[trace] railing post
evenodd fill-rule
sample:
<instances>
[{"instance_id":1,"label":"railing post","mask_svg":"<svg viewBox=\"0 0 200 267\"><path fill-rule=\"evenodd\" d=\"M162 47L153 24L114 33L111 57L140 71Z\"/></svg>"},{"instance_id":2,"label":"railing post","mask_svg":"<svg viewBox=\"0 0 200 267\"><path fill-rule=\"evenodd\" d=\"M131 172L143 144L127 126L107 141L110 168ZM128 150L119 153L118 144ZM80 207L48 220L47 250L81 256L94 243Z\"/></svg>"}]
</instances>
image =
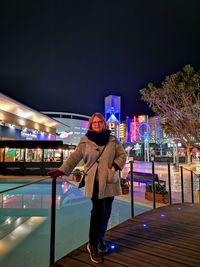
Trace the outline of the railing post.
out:
<instances>
[{"instance_id":1,"label":"railing post","mask_svg":"<svg viewBox=\"0 0 200 267\"><path fill-rule=\"evenodd\" d=\"M193 181L193 171L191 171L191 191L192 203L194 203L194 194Z\"/></svg>"},{"instance_id":2,"label":"railing post","mask_svg":"<svg viewBox=\"0 0 200 267\"><path fill-rule=\"evenodd\" d=\"M55 230L56 212L56 178L53 178L52 181L52 191L51 208L51 225L50 242L50 267L53 263L54 265L55 257Z\"/></svg>"},{"instance_id":3,"label":"railing post","mask_svg":"<svg viewBox=\"0 0 200 267\"><path fill-rule=\"evenodd\" d=\"M133 190L134 192L133 179L134 179L133 176L133 162L135 161L130 161L130 165L131 177L131 216L133 219L134 215L134 197Z\"/></svg>"},{"instance_id":4,"label":"railing post","mask_svg":"<svg viewBox=\"0 0 200 267\"><path fill-rule=\"evenodd\" d=\"M171 189L171 174L170 167L170 163L168 163L168 177L169 191L169 198L170 206L172 203Z\"/></svg>"},{"instance_id":5,"label":"railing post","mask_svg":"<svg viewBox=\"0 0 200 267\"><path fill-rule=\"evenodd\" d=\"M153 182L152 187L153 201L153 209L157 208L156 207L156 197L155 182L155 170L154 161L152 161L152 184Z\"/></svg>"},{"instance_id":6,"label":"railing post","mask_svg":"<svg viewBox=\"0 0 200 267\"><path fill-rule=\"evenodd\" d=\"M181 191L182 199L182 203L184 203L184 191L183 178L183 167L182 166L180 167L181 171Z\"/></svg>"}]
</instances>

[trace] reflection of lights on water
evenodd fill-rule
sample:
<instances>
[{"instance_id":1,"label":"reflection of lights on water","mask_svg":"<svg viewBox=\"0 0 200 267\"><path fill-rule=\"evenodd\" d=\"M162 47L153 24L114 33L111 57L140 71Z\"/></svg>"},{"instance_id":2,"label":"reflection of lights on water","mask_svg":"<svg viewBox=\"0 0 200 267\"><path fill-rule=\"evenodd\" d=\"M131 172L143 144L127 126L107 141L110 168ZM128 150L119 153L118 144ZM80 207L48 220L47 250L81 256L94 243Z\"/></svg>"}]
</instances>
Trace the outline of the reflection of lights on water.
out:
<instances>
[{"instance_id":1,"label":"reflection of lights on water","mask_svg":"<svg viewBox=\"0 0 200 267\"><path fill-rule=\"evenodd\" d=\"M63 193L67 192L69 190L70 186L67 182L63 182L61 186L63 190Z\"/></svg>"},{"instance_id":2,"label":"reflection of lights on water","mask_svg":"<svg viewBox=\"0 0 200 267\"><path fill-rule=\"evenodd\" d=\"M7 224L11 224L12 221L10 217L8 217L5 222Z\"/></svg>"},{"instance_id":3,"label":"reflection of lights on water","mask_svg":"<svg viewBox=\"0 0 200 267\"><path fill-rule=\"evenodd\" d=\"M21 217L20 217L16 219L16 223L20 223L22 219Z\"/></svg>"},{"instance_id":4,"label":"reflection of lights on water","mask_svg":"<svg viewBox=\"0 0 200 267\"><path fill-rule=\"evenodd\" d=\"M15 195L13 194L8 194L3 196L3 201L5 201L11 198L15 197Z\"/></svg>"},{"instance_id":5,"label":"reflection of lights on water","mask_svg":"<svg viewBox=\"0 0 200 267\"><path fill-rule=\"evenodd\" d=\"M160 217L165 217L165 214L160 214Z\"/></svg>"},{"instance_id":6,"label":"reflection of lights on water","mask_svg":"<svg viewBox=\"0 0 200 267\"><path fill-rule=\"evenodd\" d=\"M16 228L6 235L6 237L1 239L0 244L0 253L3 257L8 255L8 253L13 252L16 247L27 237L32 233L34 232L34 231L38 226L43 224L47 218L48 217L37 217L33 216L35 217L31 217L22 224L16 227ZM19 217L17 220L21 220ZM8 217L7 221L9 219Z\"/></svg>"}]
</instances>

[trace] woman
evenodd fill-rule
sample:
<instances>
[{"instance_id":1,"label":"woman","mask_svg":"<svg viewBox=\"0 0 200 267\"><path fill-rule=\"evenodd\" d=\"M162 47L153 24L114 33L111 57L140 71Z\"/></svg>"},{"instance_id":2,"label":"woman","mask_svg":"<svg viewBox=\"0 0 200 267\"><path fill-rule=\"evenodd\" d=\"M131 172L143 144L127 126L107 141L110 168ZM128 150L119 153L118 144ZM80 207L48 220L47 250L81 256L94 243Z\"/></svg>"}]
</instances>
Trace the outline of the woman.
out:
<instances>
[{"instance_id":1,"label":"woman","mask_svg":"<svg viewBox=\"0 0 200 267\"><path fill-rule=\"evenodd\" d=\"M90 255L91 260L96 263L99 263L103 261L103 253L107 252L108 249L104 238L111 212L114 196L121 194L119 172L123 167L126 161L126 153L119 141L114 136L110 135L110 131L102 114L96 113L91 116L88 125L88 130L85 136L81 140L76 149L58 170L52 171L48 173L53 178L64 174L69 175L82 158L84 162L85 182L85 195L91 198L92 203L92 207L90 221L89 238L89 242L87 245L87 249Z\"/></svg>"}]
</instances>

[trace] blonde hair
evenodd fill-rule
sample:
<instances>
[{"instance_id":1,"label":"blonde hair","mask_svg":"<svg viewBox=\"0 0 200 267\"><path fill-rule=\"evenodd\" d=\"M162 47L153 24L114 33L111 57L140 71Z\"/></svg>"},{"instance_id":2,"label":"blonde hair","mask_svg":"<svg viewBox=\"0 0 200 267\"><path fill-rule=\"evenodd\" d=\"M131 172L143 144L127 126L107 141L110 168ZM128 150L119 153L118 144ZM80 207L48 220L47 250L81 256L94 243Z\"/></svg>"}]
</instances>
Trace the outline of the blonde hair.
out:
<instances>
[{"instance_id":1,"label":"blonde hair","mask_svg":"<svg viewBox=\"0 0 200 267\"><path fill-rule=\"evenodd\" d=\"M103 126L104 124L103 131L104 131L108 129L108 126L103 115L100 113L97 112L95 113L90 117L87 128L88 128L89 131L93 130L92 129L92 124L94 117L98 117L99 119L103 121Z\"/></svg>"}]
</instances>

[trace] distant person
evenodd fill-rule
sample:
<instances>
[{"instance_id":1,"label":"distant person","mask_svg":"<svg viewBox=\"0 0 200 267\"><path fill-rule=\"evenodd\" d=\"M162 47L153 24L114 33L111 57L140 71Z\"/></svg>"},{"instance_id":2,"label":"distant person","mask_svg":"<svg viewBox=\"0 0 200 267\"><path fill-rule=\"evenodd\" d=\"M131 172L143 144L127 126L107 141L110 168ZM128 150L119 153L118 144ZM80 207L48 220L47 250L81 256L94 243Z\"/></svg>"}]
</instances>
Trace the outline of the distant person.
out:
<instances>
[{"instance_id":1,"label":"distant person","mask_svg":"<svg viewBox=\"0 0 200 267\"><path fill-rule=\"evenodd\" d=\"M87 249L90 255L91 260L95 263L99 263L103 262L103 253L107 252L108 248L104 238L111 212L114 196L122 194L120 183L119 172L125 164L126 160L126 154L121 144L116 137L112 136L108 127L102 114L96 113L91 116L88 125L88 130L85 136L81 140L76 149L63 164L59 169L50 172L47 174L54 178L64 174L68 176L79 162L83 159L84 163L85 181L85 195L91 198L92 203L92 207L90 219L89 238L89 242L87 245Z\"/></svg>"}]
</instances>

